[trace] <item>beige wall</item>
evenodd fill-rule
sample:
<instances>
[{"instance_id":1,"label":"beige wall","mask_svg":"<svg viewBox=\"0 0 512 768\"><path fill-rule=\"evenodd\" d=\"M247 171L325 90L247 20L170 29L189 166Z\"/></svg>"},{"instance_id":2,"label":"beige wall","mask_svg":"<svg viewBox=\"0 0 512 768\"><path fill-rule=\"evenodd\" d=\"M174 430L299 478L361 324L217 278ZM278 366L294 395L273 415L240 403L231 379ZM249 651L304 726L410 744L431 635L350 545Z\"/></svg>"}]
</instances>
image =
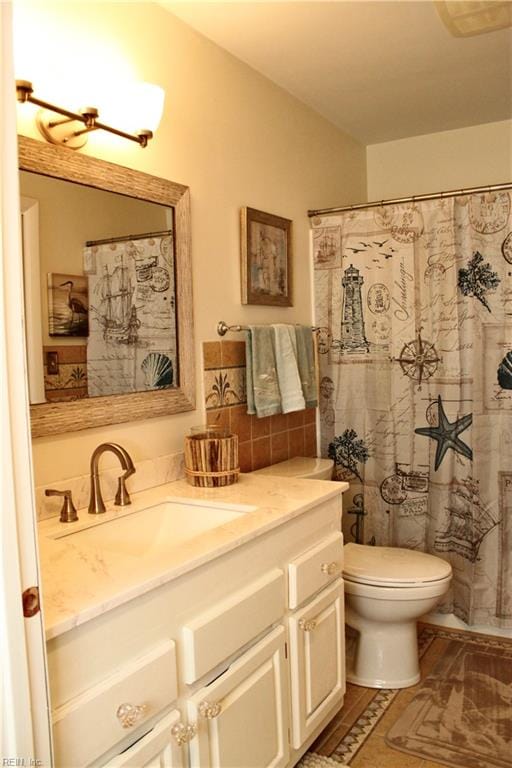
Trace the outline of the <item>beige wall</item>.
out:
<instances>
[{"instance_id":1,"label":"beige wall","mask_svg":"<svg viewBox=\"0 0 512 768\"><path fill-rule=\"evenodd\" d=\"M215 326L221 318L230 323L265 322L310 322L311 315L308 208L326 207L366 199L365 149L269 81L187 27L158 6L148 3L46 3L18 11L17 24L23 23L23 34L16 38L17 77L32 78L40 98L56 98L52 91L69 71L80 81L103 58L103 80L124 62L127 71L139 79L161 84L166 90L166 109L156 138L145 151L128 142L115 141L98 132L82 151L191 186L192 202L192 236L198 404L201 398L200 341L216 339ZM241 307L239 275L239 209L246 204L294 220L294 308ZM124 444L136 461L180 449L188 427L204 420L203 411L87 431L33 441L36 485L86 473L91 450L101 441L114 440ZM20 118L19 131L38 138L27 119ZM79 107L69 102L71 96L60 96L62 106ZM96 57L85 56L92 43Z\"/></svg>"},{"instance_id":2,"label":"beige wall","mask_svg":"<svg viewBox=\"0 0 512 768\"><path fill-rule=\"evenodd\" d=\"M512 121L501 121L455 130L424 135L367 146L368 199L372 201L505 182L512 180Z\"/></svg>"}]
</instances>

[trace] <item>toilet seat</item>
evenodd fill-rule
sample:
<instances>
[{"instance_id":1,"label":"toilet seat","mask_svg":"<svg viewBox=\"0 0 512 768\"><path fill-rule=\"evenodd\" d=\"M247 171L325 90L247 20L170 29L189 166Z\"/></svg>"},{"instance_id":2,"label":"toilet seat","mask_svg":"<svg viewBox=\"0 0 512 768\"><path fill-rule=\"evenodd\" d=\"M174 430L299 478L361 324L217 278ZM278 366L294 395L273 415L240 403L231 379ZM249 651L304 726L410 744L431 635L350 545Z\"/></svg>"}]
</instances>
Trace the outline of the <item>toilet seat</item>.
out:
<instances>
[{"instance_id":1,"label":"toilet seat","mask_svg":"<svg viewBox=\"0 0 512 768\"><path fill-rule=\"evenodd\" d=\"M391 547L379 547L349 543L344 546L344 560L343 575L345 580L360 584L365 584L373 586L402 588L424 586L447 579L451 574L451 566L446 562L435 556L413 550Z\"/></svg>"}]
</instances>

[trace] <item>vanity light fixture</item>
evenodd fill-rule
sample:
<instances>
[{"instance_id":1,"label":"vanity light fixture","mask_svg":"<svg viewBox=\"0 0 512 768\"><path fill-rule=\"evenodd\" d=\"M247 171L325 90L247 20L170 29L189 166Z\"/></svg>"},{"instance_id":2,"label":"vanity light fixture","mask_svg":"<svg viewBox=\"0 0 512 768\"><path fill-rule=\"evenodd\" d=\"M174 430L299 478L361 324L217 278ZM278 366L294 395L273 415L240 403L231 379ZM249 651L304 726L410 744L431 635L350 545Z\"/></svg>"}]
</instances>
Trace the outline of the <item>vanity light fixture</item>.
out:
<instances>
[{"instance_id":1,"label":"vanity light fixture","mask_svg":"<svg viewBox=\"0 0 512 768\"><path fill-rule=\"evenodd\" d=\"M152 128L140 129L131 134L100 122L98 109L94 107L85 107L73 112L37 98L33 94L32 82L24 80L16 80L17 101L21 103L29 102L41 107L36 117L37 128L47 141L74 149L79 149L86 143L88 133L101 129L138 143L144 148L153 136L153 132L158 125L163 107L163 90L155 86L147 84L148 89L152 90L153 102L158 101L152 115L153 124ZM55 114L63 115L63 119L56 119Z\"/></svg>"}]
</instances>

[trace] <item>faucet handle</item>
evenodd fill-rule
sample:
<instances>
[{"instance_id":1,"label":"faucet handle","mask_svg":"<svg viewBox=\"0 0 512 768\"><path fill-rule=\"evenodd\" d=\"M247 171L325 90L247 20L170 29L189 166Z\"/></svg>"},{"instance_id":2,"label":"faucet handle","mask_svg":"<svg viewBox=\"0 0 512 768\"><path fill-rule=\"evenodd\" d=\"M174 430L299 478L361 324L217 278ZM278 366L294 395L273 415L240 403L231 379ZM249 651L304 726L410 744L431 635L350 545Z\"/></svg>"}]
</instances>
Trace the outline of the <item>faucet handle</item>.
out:
<instances>
[{"instance_id":1,"label":"faucet handle","mask_svg":"<svg viewBox=\"0 0 512 768\"><path fill-rule=\"evenodd\" d=\"M72 498L72 490L67 490L61 491L54 489L45 489L45 496L56 496L63 497L63 504L60 515L60 522L74 522L79 519Z\"/></svg>"},{"instance_id":2,"label":"faucet handle","mask_svg":"<svg viewBox=\"0 0 512 768\"><path fill-rule=\"evenodd\" d=\"M128 470L118 478L118 486L114 502L116 506L123 506L131 504L131 499L128 491L126 487L125 482L126 478L133 474L133 471Z\"/></svg>"},{"instance_id":3,"label":"faucet handle","mask_svg":"<svg viewBox=\"0 0 512 768\"><path fill-rule=\"evenodd\" d=\"M118 485L117 492L115 498L115 505L119 506L123 506L131 504L131 499L125 484L126 479L137 472L136 471L130 459L131 466L118 478Z\"/></svg>"}]
</instances>

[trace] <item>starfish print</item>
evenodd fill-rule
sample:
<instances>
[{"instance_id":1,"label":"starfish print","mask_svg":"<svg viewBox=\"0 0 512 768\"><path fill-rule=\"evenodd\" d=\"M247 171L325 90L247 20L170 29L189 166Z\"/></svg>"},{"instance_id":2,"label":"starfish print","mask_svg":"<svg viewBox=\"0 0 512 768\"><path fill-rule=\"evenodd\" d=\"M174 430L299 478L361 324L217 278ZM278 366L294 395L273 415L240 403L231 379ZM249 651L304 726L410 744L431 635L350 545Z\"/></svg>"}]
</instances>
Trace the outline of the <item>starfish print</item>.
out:
<instances>
[{"instance_id":1,"label":"starfish print","mask_svg":"<svg viewBox=\"0 0 512 768\"><path fill-rule=\"evenodd\" d=\"M468 414L452 423L447 418L443 406L440 394L437 401L438 407L439 424L435 427L416 428L414 433L429 437L437 441L437 446L435 460L435 470L436 472L449 448L471 460L473 457L472 449L459 438L459 434L466 430L472 424L472 414Z\"/></svg>"}]
</instances>

